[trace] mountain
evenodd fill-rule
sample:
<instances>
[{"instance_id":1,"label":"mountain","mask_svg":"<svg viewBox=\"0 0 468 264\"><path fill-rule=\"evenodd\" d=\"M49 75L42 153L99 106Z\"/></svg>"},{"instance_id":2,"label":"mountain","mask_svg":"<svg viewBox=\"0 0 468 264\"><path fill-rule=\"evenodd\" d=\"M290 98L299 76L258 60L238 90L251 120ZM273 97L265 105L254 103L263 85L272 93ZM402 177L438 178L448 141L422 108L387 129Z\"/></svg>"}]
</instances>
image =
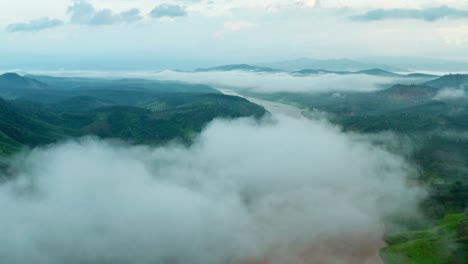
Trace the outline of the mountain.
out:
<instances>
[{"instance_id":1,"label":"mountain","mask_svg":"<svg viewBox=\"0 0 468 264\"><path fill-rule=\"evenodd\" d=\"M96 109L93 113L97 118L92 122L81 128L82 133L96 135L106 138L110 137L123 139L139 143L153 144L163 142L176 138L188 142L208 123L216 118L232 118L252 116L260 117L266 112L263 108L239 97L228 96L220 94L211 94L207 95L180 95L185 98L166 98L157 103L157 107L150 105L146 109L128 106L119 106L107 107ZM172 106L170 100L179 102ZM160 107L161 102L166 106L162 110Z\"/></svg>"},{"instance_id":2,"label":"mountain","mask_svg":"<svg viewBox=\"0 0 468 264\"><path fill-rule=\"evenodd\" d=\"M389 57L385 56L372 56L367 59L374 61L380 61L393 66L398 67L409 69L422 71L445 72L467 72L468 66L468 61L458 60L448 60L438 59L427 57L398 56L393 56Z\"/></svg>"},{"instance_id":3,"label":"mountain","mask_svg":"<svg viewBox=\"0 0 468 264\"><path fill-rule=\"evenodd\" d=\"M218 66L209 68L203 68L197 69L193 72L217 72L240 71L260 73L275 73L282 72L297 76L303 76L325 74L350 75L351 74L363 74L375 76L398 78L400 78L434 79L440 76L420 73L403 74L399 74L392 71L407 71L385 65L359 63L351 60L322 60L300 59L297 60L267 64L252 65L246 64L238 64Z\"/></svg>"},{"instance_id":4,"label":"mountain","mask_svg":"<svg viewBox=\"0 0 468 264\"><path fill-rule=\"evenodd\" d=\"M73 131L69 129L57 126L52 123L45 121L47 117L38 111L27 111L15 105L0 98L0 153L10 153L17 150L26 144L30 146L34 146L42 144L46 144L64 138L68 135L74 135Z\"/></svg>"},{"instance_id":5,"label":"mountain","mask_svg":"<svg viewBox=\"0 0 468 264\"><path fill-rule=\"evenodd\" d=\"M385 97L390 98L394 100L417 100L432 99L437 93L438 89L433 87L421 85L409 85L397 84L393 86L380 92L380 94L384 95Z\"/></svg>"},{"instance_id":6,"label":"mountain","mask_svg":"<svg viewBox=\"0 0 468 264\"><path fill-rule=\"evenodd\" d=\"M402 75L388 71L382 69L376 68L372 69L365 70L359 71L355 73L362 74L371 75L375 76L390 77L402 77L405 75Z\"/></svg>"},{"instance_id":7,"label":"mountain","mask_svg":"<svg viewBox=\"0 0 468 264\"><path fill-rule=\"evenodd\" d=\"M197 84L192 84L175 81L165 81L127 78L117 79L87 78L63 77L39 76L34 74L26 76L47 84L56 90L65 91L74 90L72 91L81 90L112 90L135 91L140 90L161 93L173 93L177 92L184 93L219 93L217 90L207 85Z\"/></svg>"},{"instance_id":8,"label":"mountain","mask_svg":"<svg viewBox=\"0 0 468 264\"><path fill-rule=\"evenodd\" d=\"M347 75L356 74L362 74L376 76L396 78L420 79L422 80L435 79L441 76L419 73L413 73L405 75L392 72L377 68L370 69L359 71L335 71L320 69L302 69L304 70L290 72L290 74L298 76L306 76L311 75L328 74Z\"/></svg>"},{"instance_id":9,"label":"mountain","mask_svg":"<svg viewBox=\"0 0 468 264\"><path fill-rule=\"evenodd\" d=\"M31 78L23 77L15 73L6 73L1 75L0 76L0 87L3 88L7 88L7 87L11 88L24 89L44 89L48 87L47 85L41 82Z\"/></svg>"},{"instance_id":10,"label":"mountain","mask_svg":"<svg viewBox=\"0 0 468 264\"><path fill-rule=\"evenodd\" d=\"M195 72L203 72L222 71L239 71L260 72L282 72L282 70L274 69L275 68L265 67L253 66L246 64L236 64L232 65L227 65L214 67L210 68L206 68L196 69Z\"/></svg>"},{"instance_id":11,"label":"mountain","mask_svg":"<svg viewBox=\"0 0 468 264\"><path fill-rule=\"evenodd\" d=\"M46 89L49 87L47 85L41 82L31 78L23 77L15 73L7 73L0 75L0 96L7 98L15 98L16 94L23 93L28 90L36 90L34 91Z\"/></svg>"},{"instance_id":12,"label":"mountain","mask_svg":"<svg viewBox=\"0 0 468 264\"><path fill-rule=\"evenodd\" d=\"M468 74L448 74L450 75L446 75L434 80L426 82L425 84L429 86L431 86L439 88L468 88Z\"/></svg>"},{"instance_id":13,"label":"mountain","mask_svg":"<svg viewBox=\"0 0 468 264\"><path fill-rule=\"evenodd\" d=\"M253 104L244 98L235 96L229 96L222 94L172 94L168 95L162 96L152 103L145 106L144 108L152 110L154 112L158 112L166 114L171 113L193 111L201 109L212 111L222 114L223 117L228 117L247 116L252 115L258 117L262 116L264 113L264 109L256 104Z\"/></svg>"},{"instance_id":14,"label":"mountain","mask_svg":"<svg viewBox=\"0 0 468 264\"><path fill-rule=\"evenodd\" d=\"M434 79L440 76L418 73L414 73L406 75L396 73L386 70L378 68L374 68L361 70L357 71L341 70L333 70L321 68L317 69L309 68L302 68L304 69L290 71L277 69L268 67L254 66L246 64L236 64L234 65L228 65L220 66L209 68L203 68L195 70L194 72L220 72L239 71L261 73L276 73L281 72L288 73L295 76L304 76L326 74L348 75L355 74L361 74L384 77L401 78Z\"/></svg>"},{"instance_id":15,"label":"mountain","mask_svg":"<svg viewBox=\"0 0 468 264\"><path fill-rule=\"evenodd\" d=\"M97 98L92 96L83 95L79 96L72 97L60 102L51 104L46 107L48 110L56 112L77 112L90 111L94 109L114 105L114 102L108 100L102 99Z\"/></svg>"},{"instance_id":16,"label":"mountain","mask_svg":"<svg viewBox=\"0 0 468 264\"><path fill-rule=\"evenodd\" d=\"M333 71L321 69L302 69L304 70L295 71L291 72L291 74L296 75L309 75L326 74L337 74L341 75L354 74L354 72L348 71Z\"/></svg>"},{"instance_id":17,"label":"mountain","mask_svg":"<svg viewBox=\"0 0 468 264\"><path fill-rule=\"evenodd\" d=\"M265 114L265 109L242 98L218 94L197 95L189 96L185 94L174 94L171 100L178 101L180 96L185 97L180 103L173 107L168 102L163 109L145 108L130 106L119 106L115 105L100 107L90 110L89 104L102 103L92 98L79 97L68 100L62 104L78 100L78 104L74 103L69 112L63 112L64 108L56 110L57 106L31 105L25 107L0 99L0 153L12 153L24 146L36 146L56 142L62 139L77 137L85 135L94 135L104 138L117 138L136 143L157 144L174 139L179 139L189 143L197 133L207 124L215 118L260 117ZM83 106L80 112L79 106Z\"/></svg>"},{"instance_id":18,"label":"mountain","mask_svg":"<svg viewBox=\"0 0 468 264\"><path fill-rule=\"evenodd\" d=\"M412 74L407 74L406 77L413 78L420 78L435 79L440 77L441 76L431 74L419 73L410 73Z\"/></svg>"},{"instance_id":19,"label":"mountain","mask_svg":"<svg viewBox=\"0 0 468 264\"><path fill-rule=\"evenodd\" d=\"M284 70L289 71L298 71L304 69L324 69L332 71L360 71L375 68L379 68L388 71L393 71L402 72L407 70L386 65L382 64L365 63L357 61L346 59L336 59L326 60L303 58L299 59L266 63L261 63L253 64L254 66L265 67Z\"/></svg>"},{"instance_id":20,"label":"mountain","mask_svg":"<svg viewBox=\"0 0 468 264\"><path fill-rule=\"evenodd\" d=\"M58 103L63 101L72 97L91 96L102 101L107 101L113 104L120 105L142 106L150 102L162 94L173 93L220 93L217 90L205 85L166 81L134 79L109 79L87 78L63 77L37 76L29 75L22 77L16 74L4 74L3 83L0 79L0 96L10 100L27 101L48 104Z\"/></svg>"},{"instance_id":21,"label":"mountain","mask_svg":"<svg viewBox=\"0 0 468 264\"><path fill-rule=\"evenodd\" d=\"M168 82L159 82L136 80L114 80L66 79L41 78L52 82L46 84L28 77L6 75L3 79L17 84L16 89L26 92L14 101L6 101L0 97L0 153L7 154L14 152L25 146L37 146L56 142L60 140L87 135L93 135L105 138L117 138L136 143L157 144L176 139L189 143L203 127L215 118L260 117L266 113L265 109L243 98L225 95L207 86Z\"/></svg>"}]
</instances>

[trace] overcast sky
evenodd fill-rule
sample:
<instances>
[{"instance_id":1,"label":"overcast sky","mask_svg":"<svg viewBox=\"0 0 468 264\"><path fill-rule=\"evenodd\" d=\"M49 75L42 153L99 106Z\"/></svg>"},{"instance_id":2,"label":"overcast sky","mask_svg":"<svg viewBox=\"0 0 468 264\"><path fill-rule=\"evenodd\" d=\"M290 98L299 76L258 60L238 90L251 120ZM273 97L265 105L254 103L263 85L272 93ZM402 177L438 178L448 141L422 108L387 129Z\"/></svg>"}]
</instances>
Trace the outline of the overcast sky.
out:
<instances>
[{"instance_id":1,"label":"overcast sky","mask_svg":"<svg viewBox=\"0 0 468 264\"><path fill-rule=\"evenodd\" d=\"M78 0L0 0L0 55L3 59L0 68L117 68L128 69L185 68L244 62L248 63L281 60L301 57L320 58L347 58L424 57L454 60L468 60L468 1L456 0L257 0Z\"/></svg>"}]
</instances>

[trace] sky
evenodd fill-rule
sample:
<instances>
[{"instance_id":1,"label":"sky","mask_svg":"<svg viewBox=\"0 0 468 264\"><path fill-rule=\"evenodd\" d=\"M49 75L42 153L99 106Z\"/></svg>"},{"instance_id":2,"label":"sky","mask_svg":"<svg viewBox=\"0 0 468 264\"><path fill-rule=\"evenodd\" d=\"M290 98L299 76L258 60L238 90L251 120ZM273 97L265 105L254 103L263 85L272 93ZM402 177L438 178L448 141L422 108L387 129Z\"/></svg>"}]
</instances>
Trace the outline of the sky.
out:
<instances>
[{"instance_id":1,"label":"sky","mask_svg":"<svg viewBox=\"0 0 468 264\"><path fill-rule=\"evenodd\" d=\"M0 68L19 69L156 69L185 69L235 63L253 63L292 59L305 57L323 59L350 58L382 63L400 58L423 58L468 61L468 0L320 0L157 0L0 0Z\"/></svg>"}]
</instances>

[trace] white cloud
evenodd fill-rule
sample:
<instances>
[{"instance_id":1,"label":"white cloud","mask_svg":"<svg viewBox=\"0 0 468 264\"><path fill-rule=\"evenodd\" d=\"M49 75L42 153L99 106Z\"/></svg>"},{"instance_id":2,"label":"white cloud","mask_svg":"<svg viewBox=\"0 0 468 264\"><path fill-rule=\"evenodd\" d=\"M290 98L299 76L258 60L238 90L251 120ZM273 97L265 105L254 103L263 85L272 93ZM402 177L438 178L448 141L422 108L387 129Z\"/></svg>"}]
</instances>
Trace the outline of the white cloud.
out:
<instances>
[{"instance_id":1,"label":"white cloud","mask_svg":"<svg viewBox=\"0 0 468 264\"><path fill-rule=\"evenodd\" d=\"M157 6L150 12L150 16L154 18L166 18L164 17L171 18L182 17L187 15L187 10L186 12L185 7L177 5L171 4L162 4Z\"/></svg>"},{"instance_id":2,"label":"white cloud","mask_svg":"<svg viewBox=\"0 0 468 264\"><path fill-rule=\"evenodd\" d=\"M357 140L326 123L281 117L275 121L258 121L247 119L232 121L214 121L192 147L171 145L157 148L135 147L88 139L38 149L18 155L11 161L10 180L0 185L0 234L0 252L4 261L10 264L35 263L42 264L83 263L93 264L100 263L146 264L151 263L192 263L197 264L242 263L260 258L269 263L349 263L359 255L359 263L364 263L371 258L377 258L382 232L382 219L392 214L414 212L416 203L421 194L420 190L407 187L405 181L415 170L403 159L362 140Z\"/></svg>"},{"instance_id":3,"label":"white cloud","mask_svg":"<svg viewBox=\"0 0 468 264\"><path fill-rule=\"evenodd\" d=\"M222 29L216 32L214 36L218 38L229 32L234 32L238 31L254 26L254 24L246 21L229 21L225 22Z\"/></svg>"},{"instance_id":4,"label":"white cloud","mask_svg":"<svg viewBox=\"0 0 468 264\"><path fill-rule=\"evenodd\" d=\"M434 98L434 100L454 100L456 99L465 98L467 95L464 89L446 88L439 91Z\"/></svg>"},{"instance_id":5,"label":"white cloud","mask_svg":"<svg viewBox=\"0 0 468 264\"><path fill-rule=\"evenodd\" d=\"M134 8L120 12L121 13L115 13L110 9L97 9L89 2L85 0L76 0L69 6L67 12L71 15L70 22L72 23L90 25L109 25L123 23L133 22L143 19L140 15L140 11L138 9Z\"/></svg>"},{"instance_id":6,"label":"white cloud","mask_svg":"<svg viewBox=\"0 0 468 264\"><path fill-rule=\"evenodd\" d=\"M451 46L462 46L467 43L468 43L468 26L464 25L460 26L455 26L438 28L437 31L441 37L442 37L446 44L450 45Z\"/></svg>"},{"instance_id":7,"label":"white cloud","mask_svg":"<svg viewBox=\"0 0 468 264\"><path fill-rule=\"evenodd\" d=\"M388 84L396 80L392 78L371 76L367 75L348 75L326 74L316 75L301 77L291 75L287 73L260 73L236 71L222 72L182 72L164 71L153 75L153 78L164 80L173 80L196 83L202 83L209 84L215 87L224 87L245 90L262 93L288 92L295 93L339 92L340 91L356 91L367 92L379 90L379 85Z\"/></svg>"},{"instance_id":8,"label":"white cloud","mask_svg":"<svg viewBox=\"0 0 468 264\"><path fill-rule=\"evenodd\" d=\"M36 32L40 31L57 27L63 25L63 21L55 19L48 18L46 17L47 18L43 18L32 20L27 22L23 22L11 24L7 26L6 30L9 32Z\"/></svg>"}]
</instances>

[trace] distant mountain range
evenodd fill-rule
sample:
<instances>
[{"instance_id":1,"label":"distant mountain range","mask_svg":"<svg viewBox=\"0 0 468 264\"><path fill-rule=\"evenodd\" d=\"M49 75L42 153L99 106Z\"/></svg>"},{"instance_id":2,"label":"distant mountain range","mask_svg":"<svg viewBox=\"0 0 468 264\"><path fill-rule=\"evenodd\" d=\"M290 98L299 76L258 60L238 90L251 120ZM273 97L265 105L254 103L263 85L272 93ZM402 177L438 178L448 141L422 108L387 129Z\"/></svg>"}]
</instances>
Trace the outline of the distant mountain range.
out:
<instances>
[{"instance_id":1,"label":"distant mountain range","mask_svg":"<svg viewBox=\"0 0 468 264\"><path fill-rule=\"evenodd\" d=\"M284 72L284 70L269 68L271 67L266 67L254 66L246 64L234 64L230 65L227 65L219 66L208 68L204 68L196 69L195 72L203 72L222 71L240 71L261 72Z\"/></svg>"},{"instance_id":2,"label":"distant mountain range","mask_svg":"<svg viewBox=\"0 0 468 264\"><path fill-rule=\"evenodd\" d=\"M327 60L304 58L300 58L298 59L266 63L256 63L252 65L262 67L266 67L284 70L287 71L296 71L304 69L326 69L332 71L360 71L369 69L378 68L388 71L399 72L404 72L408 70L383 64L367 63L357 61L348 59L331 59Z\"/></svg>"},{"instance_id":3,"label":"distant mountain range","mask_svg":"<svg viewBox=\"0 0 468 264\"><path fill-rule=\"evenodd\" d=\"M440 76L434 75L421 73L401 74L378 68L367 69L358 71L341 71L325 69L303 69L296 71L291 71L268 67L256 66L245 64L234 64L232 65L227 65L219 66L208 68L203 68L197 69L192 72L218 72L241 71L259 73L288 73L292 75L299 76L304 76L326 74L348 75L357 74L363 74L368 75L385 77L406 78L418 78L425 79L423 78L434 79Z\"/></svg>"}]
</instances>

